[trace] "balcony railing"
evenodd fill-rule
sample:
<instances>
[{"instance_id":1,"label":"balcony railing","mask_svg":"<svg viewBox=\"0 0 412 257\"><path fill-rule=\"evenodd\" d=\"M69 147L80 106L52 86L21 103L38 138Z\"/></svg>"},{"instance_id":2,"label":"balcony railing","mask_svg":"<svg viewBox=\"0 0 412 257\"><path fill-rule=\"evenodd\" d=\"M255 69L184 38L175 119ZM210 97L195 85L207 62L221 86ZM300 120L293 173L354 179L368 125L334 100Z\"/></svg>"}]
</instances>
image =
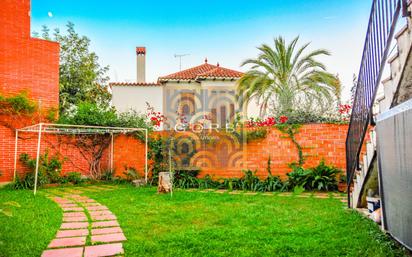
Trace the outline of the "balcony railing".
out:
<instances>
[{"instance_id":1,"label":"balcony railing","mask_svg":"<svg viewBox=\"0 0 412 257\"><path fill-rule=\"evenodd\" d=\"M355 171L359 166L359 158L364 139L372 116L372 109L376 94L382 75L383 69L387 60L396 25L401 15L408 16L407 0L374 0L372 6L367 31L361 63L350 123L346 141L347 174L348 184L348 192Z\"/></svg>"}]
</instances>

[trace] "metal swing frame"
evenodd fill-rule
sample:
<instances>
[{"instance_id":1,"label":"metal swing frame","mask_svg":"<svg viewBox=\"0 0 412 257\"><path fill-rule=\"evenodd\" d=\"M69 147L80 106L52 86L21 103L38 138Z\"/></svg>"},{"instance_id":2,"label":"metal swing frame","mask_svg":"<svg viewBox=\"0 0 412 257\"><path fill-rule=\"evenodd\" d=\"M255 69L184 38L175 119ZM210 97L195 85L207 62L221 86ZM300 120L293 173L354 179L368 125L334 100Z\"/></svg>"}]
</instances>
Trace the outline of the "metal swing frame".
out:
<instances>
[{"instance_id":1,"label":"metal swing frame","mask_svg":"<svg viewBox=\"0 0 412 257\"><path fill-rule=\"evenodd\" d=\"M79 125L60 124L44 123L39 123L34 125L25 127L20 129L16 129L15 134L15 143L14 166L14 170L13 181L17 180L16 179L17 173L17 163L18 143L18 139L19 133L25 132L26 133L38 133L37 144L36 160L35 173L35 180L33 192L35 196L37 192L37 182L38 178L39 162L41 146L41 138L43 133L50 134L72 135L87 134L108 134L111 136L110 153L110 168L113 169L114 134L124 134L139 131L143 131L145 134L145 181L147 184L148 178L148 129L144 128L132 128L110 127Z\"/></svg>"}]
</instances>

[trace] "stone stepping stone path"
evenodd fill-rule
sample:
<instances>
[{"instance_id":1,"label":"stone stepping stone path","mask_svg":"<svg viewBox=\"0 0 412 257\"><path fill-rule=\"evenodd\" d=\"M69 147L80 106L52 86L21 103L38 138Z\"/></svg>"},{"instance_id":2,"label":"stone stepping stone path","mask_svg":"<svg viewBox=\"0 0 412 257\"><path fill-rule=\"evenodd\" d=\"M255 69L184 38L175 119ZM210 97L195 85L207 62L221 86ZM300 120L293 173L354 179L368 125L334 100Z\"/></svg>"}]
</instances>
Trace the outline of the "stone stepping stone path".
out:
<instances>
[{"instance_id":1,"label":"stone stepping stone path","mask_svg":"<svg viewBox=\"0 0 412 257\"><path fill-rule=\"evenodd\" d=\"M80 190L67 190L63 195L55 196L47 196L57 203L63 209L63 222L54 239L49 244L47 248L41 256L44 257L94 257L115 256L124 255L124 251L122 242L127 240L118 222L116 217L107 207L88 197L79 194L83 192ZM106 190L111 188L105 187Z\"/></svg>"}]
</instances>

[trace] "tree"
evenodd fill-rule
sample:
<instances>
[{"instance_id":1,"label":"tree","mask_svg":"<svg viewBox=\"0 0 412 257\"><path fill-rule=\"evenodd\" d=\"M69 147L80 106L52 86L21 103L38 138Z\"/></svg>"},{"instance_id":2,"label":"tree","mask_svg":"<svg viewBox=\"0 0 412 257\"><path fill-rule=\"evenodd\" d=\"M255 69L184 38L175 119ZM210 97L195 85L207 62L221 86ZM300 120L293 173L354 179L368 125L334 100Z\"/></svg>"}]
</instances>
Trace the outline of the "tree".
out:
<instances>
[{"instance_id":1,"label":"tree","mask_svg":"<svg viewBox=\"0 0 412 257\"><path fill-rule=\"evenodd\" d=\"M340 99L341 84L337 77L326 71L325 65L315 59L321 56L327 56L331 54L328 51L321 49L306 53L305 52L310 44L309 42L299 48L297 47L298 37L293 40L287 45L285 41L281 36L274 40L274 49L265 43L257 48L260 52L257 58L253 59L249 59L242 63L242 66L248 65L252 65L250 70L238 81L238 95L244 97L245 102L252 100L256 100L260 107L260 116L264 117L269 109L277 115L286 115L294 111L301 110L322 113L331 108L334 103Z\"/></svg>"},{"instance_id":2,"label":"tree","mask_svg":"<svg viewBox=\"0 0 412 257\"><path fill-rule=\"evenodd\" d=\"M60 65L59 69L60 73L60 103L59 108L61 115L71 111L81 102L86 102L95 103L99 105L108 105L111 98L111 96L107 88L107 83L109 80L108 74L109 66L101 67L99 63L99 59L97 55L89 49L90 45L90 39L85 36L81 36L75 31L73 23L69 22L67 25L67 33L64 35L60 33L59 29L54 29L53 38L50 37L49 30L46 26L42 26L42 32L41 37L48 40L51 39L60 43ZM39 33L34 32L33 36L39 36Z\"/></svg>"}]
</instances>

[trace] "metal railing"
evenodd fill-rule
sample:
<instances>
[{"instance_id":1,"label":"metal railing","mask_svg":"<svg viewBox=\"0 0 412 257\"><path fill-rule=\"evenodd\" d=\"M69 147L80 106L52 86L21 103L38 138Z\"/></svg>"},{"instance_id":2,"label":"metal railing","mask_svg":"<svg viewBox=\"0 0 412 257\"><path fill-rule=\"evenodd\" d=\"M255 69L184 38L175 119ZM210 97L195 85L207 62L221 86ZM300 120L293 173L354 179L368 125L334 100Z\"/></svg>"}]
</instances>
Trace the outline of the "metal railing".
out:
<instances>
[{"instance_id":1,"label":"metal railing","mask_svg":"<svg viewBox=\"0 0 412 257\"><path fill-rule=\"evenodd\" d=\"M402 16L408 16L407 0L374 0L372 5L360 68L357 85L346 143L347 176L348 188L348 192L355 171L359 166L359 158L363 143L372 115L372 109L379 83L381 79L383 70L387 59L397 22L399 19L402 11Z\"/></svg>"}]
</instances>

